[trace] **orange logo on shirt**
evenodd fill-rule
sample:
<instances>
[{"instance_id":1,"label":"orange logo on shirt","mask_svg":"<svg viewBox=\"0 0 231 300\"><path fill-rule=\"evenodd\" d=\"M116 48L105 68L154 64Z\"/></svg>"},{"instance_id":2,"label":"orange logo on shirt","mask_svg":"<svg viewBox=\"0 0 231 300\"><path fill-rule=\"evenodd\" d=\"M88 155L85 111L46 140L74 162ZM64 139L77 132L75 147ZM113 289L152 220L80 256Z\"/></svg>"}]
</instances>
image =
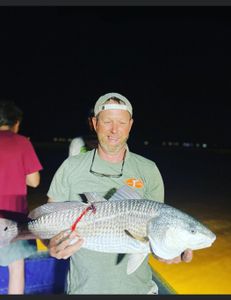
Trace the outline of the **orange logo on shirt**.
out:
<instances>
[{"instance_id":1,"label":"orange logo on shirt","mask_svg":"<svg viewBox=\"0 0 231 300\"><path fill-rule=\"evenodd\" d=\"M140 179L132 178L130 178L126 180L125 183L129 186L138 188L142 188L144 185L143 181Z\"/></svg>"}]
</instances>

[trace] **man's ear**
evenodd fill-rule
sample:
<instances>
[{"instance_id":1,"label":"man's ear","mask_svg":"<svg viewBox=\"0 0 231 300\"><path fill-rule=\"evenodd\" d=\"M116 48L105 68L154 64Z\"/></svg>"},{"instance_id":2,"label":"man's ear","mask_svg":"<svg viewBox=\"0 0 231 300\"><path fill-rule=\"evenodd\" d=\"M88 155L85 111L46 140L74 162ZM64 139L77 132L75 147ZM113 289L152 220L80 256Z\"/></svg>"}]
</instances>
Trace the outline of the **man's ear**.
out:
<instances>
[{"instance_id":1,"label":"man's ear","mask_svg":"<svg viewBox=\"0 0 231 300\"><path fill-rule=\"evenodd\" d=\"M96 131L97 119L96 117L92 117L91 121L92 119L92 124L95 131Z\"/></svg>"},{"instance_id":2,"label":"man's ear","mask_svg":"<svg viewBox=\"0 0 231 300\"><path fill-rule=\"evenodd\" d=\"M131 130L134 120L132 117L130 120L130 128Z\"/></svg>"},{"instance_id":3,"label":"man's ear","mask_svg":"<svg viewBox=\"0 0 231 300\"><path fill-rule=\"evenodd\" d=\"M20 125L20 121L18 121L12 126L11 130L15 133L18 133Z\"/></svg>"}]
</instances>

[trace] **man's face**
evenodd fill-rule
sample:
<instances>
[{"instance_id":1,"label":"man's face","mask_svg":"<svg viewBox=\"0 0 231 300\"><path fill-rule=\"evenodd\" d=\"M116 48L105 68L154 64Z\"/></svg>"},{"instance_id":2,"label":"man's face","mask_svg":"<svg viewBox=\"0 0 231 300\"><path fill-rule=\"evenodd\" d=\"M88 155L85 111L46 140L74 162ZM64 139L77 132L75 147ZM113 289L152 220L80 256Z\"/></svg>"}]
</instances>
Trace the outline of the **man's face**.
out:
<instances>
[{"instance_id":1,"label":"man's face","mask_svg":"<svg viewBox=\"0 0 231 300\"><path fill-rule=\"evenodd\" d=\"M118 153L125 146L133 123L133 119L131 119L130 113L125 110L113 109L111 110L105 110L100 112L98 116L92 119L94 128L97 134L99 143L101 147L109 153Z\"/></svg>"}]
</instances>

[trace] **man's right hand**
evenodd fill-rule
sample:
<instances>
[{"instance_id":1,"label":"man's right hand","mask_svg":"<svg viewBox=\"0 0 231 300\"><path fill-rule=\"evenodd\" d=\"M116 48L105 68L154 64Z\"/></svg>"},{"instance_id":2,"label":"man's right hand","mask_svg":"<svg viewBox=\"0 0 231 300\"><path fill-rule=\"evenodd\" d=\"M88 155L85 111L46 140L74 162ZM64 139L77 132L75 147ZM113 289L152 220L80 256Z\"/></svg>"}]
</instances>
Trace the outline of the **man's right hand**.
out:
<instances>
[{"instance_id":1,"label":"man's right hand","mask_svg":"<svg viewBox=\"0 0 231 300\"><path fill-rule=\"evenodd\" d=\"M74 232L66 231L62 231L57 235L50 239L50 241L48 245L48 249L51 256L56 258L57 259L66 259L70 257L75 252L80 249L83 243L83 239L79 236L77 232L73 231Z\"/></svg>"}]
</instances>

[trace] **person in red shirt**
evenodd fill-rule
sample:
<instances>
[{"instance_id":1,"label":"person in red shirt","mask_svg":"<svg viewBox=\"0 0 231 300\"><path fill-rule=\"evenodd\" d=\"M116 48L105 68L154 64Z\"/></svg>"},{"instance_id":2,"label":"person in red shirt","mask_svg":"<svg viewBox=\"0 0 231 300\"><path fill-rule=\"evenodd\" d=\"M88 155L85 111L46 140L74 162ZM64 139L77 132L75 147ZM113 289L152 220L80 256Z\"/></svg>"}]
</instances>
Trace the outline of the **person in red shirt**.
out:
<instances>
[{"instance_id":1,"label":"person in red shirt","mask_svg":"<svg viewBox=\"0 0 231 300\"><path fill-rule=\"evenodd\" d=\"M32 144L28 138L22 135L18 134L20 124L24 113L17 107L13 101L3 100L0 103L0 210L7 213L12 212L20 213L26 216L28 214L27 191L27 186L36 188L40 182L40 175L39 171L42 170L42 166L37 156ZM0 248L0 265L4 266L8 266L9 272L8 294L23 294L25 287L24 259L37 251L37 249L35 241L28 241L24 240L15 242L6 247Z\"/></svg>"}]
</instances>

